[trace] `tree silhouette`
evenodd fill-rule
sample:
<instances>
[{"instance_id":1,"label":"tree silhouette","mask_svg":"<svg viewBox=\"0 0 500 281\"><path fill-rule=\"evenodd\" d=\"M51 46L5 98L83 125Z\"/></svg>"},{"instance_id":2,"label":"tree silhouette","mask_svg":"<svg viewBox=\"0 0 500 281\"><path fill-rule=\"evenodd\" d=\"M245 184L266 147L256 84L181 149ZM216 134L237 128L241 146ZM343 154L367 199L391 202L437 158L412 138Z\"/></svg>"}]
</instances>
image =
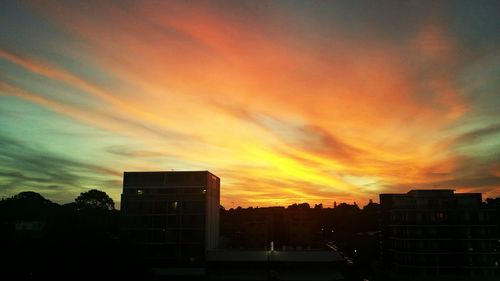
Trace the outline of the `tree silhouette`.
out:
<instances>
[{"instance_id":1,"label":"tree silhouette","mask_svg":"<svg viewBox=\"0 0 500 281\"><path fill-rule=\"evenodd\" d=\"M86 192L81 193L75 200L76 204L79 209L92 209L113 210L114 208L114 202L105 192L95 189L93 189Z\"/></svg>"},{"instance_id":2,"label":"tree silhouette","mask_svg":"<svg viewBox=\"0 0 500 281\"><path fill-rule=\"evenodd\" d=\"M298 203L300 204L295 203L286 207L288 208L286 209L310 209L310 205L307 203Z\"/></svg>"},{"instance_id":3,"label":"tree silhouette","mask_svg":"<svg viewBox=\"0 0 500 281\"><path fill-rule=\"evenodd\" d=\"M20 201L29 202L31 203L43 205L41 204L51 204L51 201L48 200L38 193L31 191L23 191L25 192L21 192L18 194L13 196L11 200Z\"/></svg>"},{"instance_id":4,"label":"tree silhouette","mask_svg":"<svg viewBox=\"0 0 500 281\"><path fill-rule=\"evenodd\" d=\"M58 206L58 204L51 202L38 193L31 191L25 191L6 199L2 199L0 202L0 221L7 220L38 220L38 219L50 217L53 212Z\"/></svg>"}]
</instances>

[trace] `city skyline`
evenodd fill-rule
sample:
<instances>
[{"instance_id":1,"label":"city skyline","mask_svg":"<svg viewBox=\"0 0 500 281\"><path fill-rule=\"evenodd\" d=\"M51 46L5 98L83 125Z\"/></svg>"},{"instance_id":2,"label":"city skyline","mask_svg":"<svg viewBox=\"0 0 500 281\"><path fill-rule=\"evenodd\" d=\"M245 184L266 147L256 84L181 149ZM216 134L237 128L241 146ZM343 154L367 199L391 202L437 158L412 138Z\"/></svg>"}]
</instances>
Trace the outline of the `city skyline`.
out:
<instances>
[{"instance_id":1,"label":"city skyline","mask_svg":"<svg viewBox=\"0 0 500 281\"><path fill-rule=\"evenodd\" d=\"M500 7L495 1L457 1L402 3L398 1L366 2L283 1L263 2L173 2L47 1L3 1L0 10L0 182L0 197L8 197L24 190L33 190L56 202L69 202L80 193L92 188L102 189L119 203L123 171L209 170L221 178L221 204L226 207L271 206L305 202L330 206L333 201L366 204L370 198L377 201L379 193L396 193L411 189L454 189L458 192L481 192L484 198L500 196L500 81L499 20L496 14Z\"/></svg>"}]
</instances>

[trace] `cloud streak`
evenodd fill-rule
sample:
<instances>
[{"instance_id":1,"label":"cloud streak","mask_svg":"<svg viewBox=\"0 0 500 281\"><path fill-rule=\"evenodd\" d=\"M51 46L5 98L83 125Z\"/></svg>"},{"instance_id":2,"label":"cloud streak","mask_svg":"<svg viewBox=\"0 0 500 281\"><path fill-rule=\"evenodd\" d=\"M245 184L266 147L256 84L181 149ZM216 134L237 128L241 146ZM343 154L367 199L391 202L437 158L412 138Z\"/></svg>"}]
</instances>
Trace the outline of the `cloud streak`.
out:
<instances>
[{"instance_id":1,"label":"cloud streak","mask_svg":"<svg viewBox=\"0 0 500 281\"><path fill-rule=\"evenodd\" d=\"M79 162L43 151L4 136L0 136L0 158L2 162L0 176L1 180L0 187L4 196L15 194L20 186L26 189L42 192L46 192L51 197L60 202L67 202L68 198L65 196L71 196L75 197L81 192L94 186L101 186L102 180L95 176L96 174L111 178L117 178L121 177L121 171L116 171L106 167L87 163ZM119 186L105 186L108 188L116 188Z\"/></svg>"},{"instance_id":2,"label":"cloud streak","mask_svg":"<svg viewBox=\"0 0 500 281\"><path fill-rule=\"evenodd\" d=\"M72 120L110 133L127 141L104 146L100 152L110 157L99 166L117 169L209 169L223 178L223 203L236 202L243 205L289 204L296 201L325 202L329 200L364 201L377 198L377 193L406 191L409 186L455 185L461 188L486 188L492 194L498 191L495 176L498 171L498 158L484 156L497 150L500 144L491 139L499 129L493 120L499 115L484 115L484 100L498 102L498 85L488 83L493 90L488 92L463 86L463 81L477 80L480 75L468 75L476 69L477 59L496 56L483 54L494 39L466 45L453 18L461 16L446 3L414 5L388 1L383 3L387 9L367 9L357 4L310 2L302 4L279 2L232 4L223 1L213 4L182 2L156 3L91 1L87 3L41 1L28 3L23 7L64 34L70 34L68 41L46 34L57 52L82 64L77 66L45 56L43 52L18 51L7 44L0 47L0 67L9 72L9 79L0 77L0 89L3 96L15 97L48 109ZM81 74L96 72L112 77L113 82L90 78ZM28 181L12 170L0 177ZM40 78L39 84L47 87L34 87L30 74ZM79 98L90 102L85 106L78 104L76 93ZM481 102L473 102L475 96L481 96ZM100 142L88 136L88 142ZM396 28L394 21L403 23Z\"/></svg>"}]
</instances>

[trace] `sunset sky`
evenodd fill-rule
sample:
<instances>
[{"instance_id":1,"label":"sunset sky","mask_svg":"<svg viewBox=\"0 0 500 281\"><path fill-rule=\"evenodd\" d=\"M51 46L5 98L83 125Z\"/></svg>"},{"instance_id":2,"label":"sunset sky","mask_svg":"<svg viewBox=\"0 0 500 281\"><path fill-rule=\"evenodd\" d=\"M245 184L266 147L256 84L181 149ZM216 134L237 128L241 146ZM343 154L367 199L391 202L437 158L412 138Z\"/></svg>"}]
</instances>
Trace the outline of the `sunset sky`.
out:
<instances>
[{"instance_id":1,"label":"sunset sky","mask_svg":"<svg viewBox=\"0 0 500 281\"><path fill-rule=\"evenodd\" d=\"M79 193L97 187L119 202L123 171L163 170L208 170L221 178L221 202L225 207L286 205L297 202L322 203L326 206L345 201L365 205L370 198L378 202L378 193L405 192L412 188L448 188L463 192L483 192L483 197L500 197L500 1L190 1L0 1L0 197L11 196L21 191L33 190L56 202L71 202Z\"/></svg>"}]
</instances>

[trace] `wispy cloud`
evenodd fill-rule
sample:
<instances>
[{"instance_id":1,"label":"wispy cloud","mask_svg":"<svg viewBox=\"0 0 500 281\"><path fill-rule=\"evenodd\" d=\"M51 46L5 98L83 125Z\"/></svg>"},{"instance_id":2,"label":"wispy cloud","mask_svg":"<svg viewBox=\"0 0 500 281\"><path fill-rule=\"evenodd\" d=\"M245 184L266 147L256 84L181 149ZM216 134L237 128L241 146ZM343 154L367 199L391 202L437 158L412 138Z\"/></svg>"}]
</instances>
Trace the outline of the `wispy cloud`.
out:
<instances>
[{"instance_id":1,"label":"wispy cloud","mask_svg":"<svg viewBox=\"0 0 500 281\"><path fill-rule=\"evenodd\" d=\"M117 178L121 177L121 171L112 170L104 166L75 161L68 158L65 158L43 150L38 149L29 145L9 138L5 136L0 136L0 149L1 169L0 176L1 180L0 187L4 196L8 195L12 195L19 191L19 187L33 190L44 193L49 197L60 202L66 202L69 198L65 196L76 196L87 189L101 185L103 176L107 178ZM115 185L114 188L119 187Z\"/></svg>"},{"instance_id":2,"label":"wispy cloud","mask_svg":"<svg viewBox=\"0 0 500 281\"><path fill-rule=\"evenodd\" d=\"M492 120L499 116L490 110L487 115L481 110L498 101L498 84L487 82L489 87L469 88L469 80L482 85L481 75L470 75L485 56L494 40L471 41L453 18L463 13L448 3L404 3L388 1L370 9L356 3L324 2L291 3L287 2L231 3L176 2L160 3L90 1L85 3L40 1L27 3L17 9L28 9L31 16L48 23L65 35L65 39L39 31L53 42L51 51L72 59L56 61L43 50L27 52L5 44L0 47L0 67L9 74L0 80L0 95L22 99L70 119L75 123L93 127L126 140L104 146L100 152L108 157L99 166L115 169L209 169L223 178L223 203L235 202L246 205L286 204L298 201L317 203L331 199L359 201L375 198L377 193L404 191L411 185L451 185L497 191L495 177L499 159L484 156L497 150L499 144L490 139L499 130ZM12 169L0 177L11 180L17 177L25 185L38 178ZM95 78L97 72L106 74L112 81ZM95 138L81 136L91 142L100 142ZM80 99L90 102L84 106L78 103ZM29 140L31 146L38 140ZM27 154L40 152L26 150Z\"/></svg>"}]
</instances>

